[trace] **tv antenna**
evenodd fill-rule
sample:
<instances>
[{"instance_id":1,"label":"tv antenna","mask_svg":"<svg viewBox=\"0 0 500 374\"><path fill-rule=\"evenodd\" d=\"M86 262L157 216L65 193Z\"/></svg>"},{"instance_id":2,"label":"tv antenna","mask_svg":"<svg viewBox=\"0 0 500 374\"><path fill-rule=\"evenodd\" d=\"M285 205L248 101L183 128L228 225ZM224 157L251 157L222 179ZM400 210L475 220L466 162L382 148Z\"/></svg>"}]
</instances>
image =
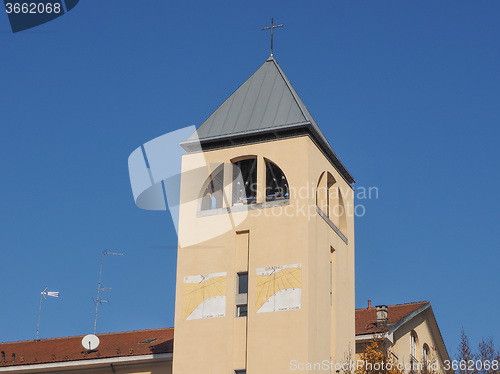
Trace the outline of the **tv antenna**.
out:
<instances>
[{"instance_id":1,"label":"tv antenna","mask_svg":"<svg viewBox=\"0 0 500 374\"><path fill-rule=\"evenodd\" d=\"M40 299L40 303L38 317L37 329L36 336L36 340L38 340L39 336L40 317L41 315L42 305L42 301L47 299L46 296L59 297L59 292L47 291L48 287L45 287L43 291L41 293Z\"/></svg>"},{"instance_id":2,"label":"tv antenna","mask_svg":"<svg viewBox=\"0 0 500 374\"><path fill-rule=\"evenodd\" d=\"M116 255L121 256L124 254L120 253L115 253L104 251L102 251L101 256L99 275L99 278L97 292L97 297L94 301L96 305L95 313L94 328L94 335L96 334L96 330L98 311L99 304L105 303L109 303L109 300L105 299L104 300L100 298L100 292L111 292L113 288L107 287L101 287L101 280L103 264L103 260L105 255Z\"/></svg>"}]
</instances>

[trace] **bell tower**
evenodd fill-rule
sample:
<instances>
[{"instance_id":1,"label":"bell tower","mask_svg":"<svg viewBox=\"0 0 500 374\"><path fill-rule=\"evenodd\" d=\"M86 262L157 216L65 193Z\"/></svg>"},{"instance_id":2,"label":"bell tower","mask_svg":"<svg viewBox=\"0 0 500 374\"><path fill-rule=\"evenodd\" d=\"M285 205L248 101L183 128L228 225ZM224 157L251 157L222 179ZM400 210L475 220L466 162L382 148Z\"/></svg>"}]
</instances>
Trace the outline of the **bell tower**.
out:
<instances>
[{"instance_id":1,"label":"bell tower","mask_svg":"<svg viewBox=\"0 0 500 374\"><path fill-rule=\"evenodd\" d=\"M275 59L271 57L224 102L182 145L187 152L183 157L182 162L175 320L173 374L214 373L238 373L265 374L285 373L315 363L323 365L317 372L329 372L328 362L341 363L354 356L355 343L354 260L353 178L338 158Z\"/></svg>"}]
</instances>

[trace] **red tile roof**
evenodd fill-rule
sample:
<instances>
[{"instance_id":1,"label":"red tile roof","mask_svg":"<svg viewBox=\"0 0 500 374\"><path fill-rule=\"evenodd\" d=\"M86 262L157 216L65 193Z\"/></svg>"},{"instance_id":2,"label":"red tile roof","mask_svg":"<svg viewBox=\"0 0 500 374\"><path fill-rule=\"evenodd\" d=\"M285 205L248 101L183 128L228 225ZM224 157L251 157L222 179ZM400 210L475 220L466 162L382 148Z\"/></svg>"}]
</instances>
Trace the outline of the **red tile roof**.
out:
<instances>
[{"instance_id":1,"label":"red tile roof","mask_svg":"<svg viewBox=\"0 0 500 374\"><path fill-rule=\"evenodd\" d=\"M376 307L369 308L356 309L355 314L355 327L356 335L371 334L373 333L384 332L390 329L391 325L393 325L416 310L425 305L428 304L428 301L419 301L421 302L416 302L404 304L390 305L388 307L388 319L387 326L383 326L377 327L377 316Z\"/></svg>"},{"instance_id":2,"label":"red tile roof","mask_svg":"<svg viewBox=\"0 0 500 374\"><path fill-rule=\"evenodd\" d=\"M9 366L60 362L101 358L107 358L165 353L173 353L174 328L160 328L156 329L99 334L100 344L96 350L90 351L85 350L81 344L83 335L70 337L2 343L0 343L0 368ZM355 323L356 335L360 335L386 331L393 325L411 313L428 303L428 301L421 301L412 303L393 305L388 306L388 326L376 327L376 307L359 309L355 310ZM5 353L5 361L1 362L2 353ZM15 354L15 362L12 361L12 354Z\"/></svg>"},{"instance_id":3,"label":"red tile roof","mask_svg":"<svg viewBox=\"0 0 500 374\"><path fill-rule=\"evenodd\" d=\"M9 366L35 364L60 362L101 358L107 358L165 353L173 353L174 328L160 328L156 329L99 334L100 343L96 350L90 351L85 350L81 343L83 336L77 336L47 339L0 343L0 368ZM5 359L2 363L3 353L5 353ZM15 354L15 362L11 360Z\"/></svg>"}]
</instances>

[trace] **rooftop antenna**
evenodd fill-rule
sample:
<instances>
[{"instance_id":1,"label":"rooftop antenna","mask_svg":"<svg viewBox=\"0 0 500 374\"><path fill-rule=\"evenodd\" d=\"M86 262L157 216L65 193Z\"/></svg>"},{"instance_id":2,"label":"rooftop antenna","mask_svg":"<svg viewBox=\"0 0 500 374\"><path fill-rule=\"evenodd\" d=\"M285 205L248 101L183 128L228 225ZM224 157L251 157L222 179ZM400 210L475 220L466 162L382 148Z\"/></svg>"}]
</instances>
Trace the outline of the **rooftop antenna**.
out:
<instances>
[{"instance_id":1,"label":"rooftop antenna","mask_svg":"<svg viewBox=\"0 0 500 374\"><path fill-rule=\"evenodd\" d=\"M57 292L47 291L48 287L45 287L43 291L41 292L39 310L37 327L36 340L38 340L39 336L40 316L41 316L42 302L44 300L46 300L46 296L59 297L59 292Z\"/></svg>"},{"instance_id":2,"label":"rooftop antenna","mask_svg":"<svg viewBox=\"0 0 500 374\"><path fill-rule=\"evenodd\" d=\"M94 336L96 332L97 319L98 313L98 308L99 304L104 303L109 303L109 300L105 299L105 300L100 299L100 293L101 291L106 292L111 292L112 288L106 287L101 288L101 278L102 274L103 260L105 255L117 255L121 256L124 254L120 253L114 253L110 252L102 251L101 256L98 285L97 292L97 297L94 301L96 305L95 313L94 328Z\"/></svg>"},{"instance_id":3,"label":"rooftop antenna","mask_svg":"<svg viewBox=\"0 0 500 374\"><path fill-rule=\"evenodd\" d=\"M274 21L272 17L271 26L262 28L261 30L271 30L271 55L269 56L273 57L273 32L274 28L281 27L285 26L282 24L278 25L274 25Z\"/></svg>"}]
</instances>

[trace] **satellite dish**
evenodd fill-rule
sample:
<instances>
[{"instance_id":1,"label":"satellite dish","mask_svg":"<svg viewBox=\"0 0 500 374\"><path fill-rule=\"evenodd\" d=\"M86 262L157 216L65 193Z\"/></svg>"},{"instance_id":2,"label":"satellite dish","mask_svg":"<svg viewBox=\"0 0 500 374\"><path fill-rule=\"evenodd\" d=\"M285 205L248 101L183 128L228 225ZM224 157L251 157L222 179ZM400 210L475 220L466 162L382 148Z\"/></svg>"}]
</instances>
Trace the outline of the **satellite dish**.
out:
<instances>
[{"instance_id":1,"label":"satellite dish","mask_svg":"<svg viewBox=\"0 0 500 374\"><path fill-rule=\"evenodd\" d=\"M82 345L85 349L89 350L93 350L97 348L99 345L100 340L99 339L96 335L91 334L87 334L82 340Z\"/></svg>"}]
</instances>

